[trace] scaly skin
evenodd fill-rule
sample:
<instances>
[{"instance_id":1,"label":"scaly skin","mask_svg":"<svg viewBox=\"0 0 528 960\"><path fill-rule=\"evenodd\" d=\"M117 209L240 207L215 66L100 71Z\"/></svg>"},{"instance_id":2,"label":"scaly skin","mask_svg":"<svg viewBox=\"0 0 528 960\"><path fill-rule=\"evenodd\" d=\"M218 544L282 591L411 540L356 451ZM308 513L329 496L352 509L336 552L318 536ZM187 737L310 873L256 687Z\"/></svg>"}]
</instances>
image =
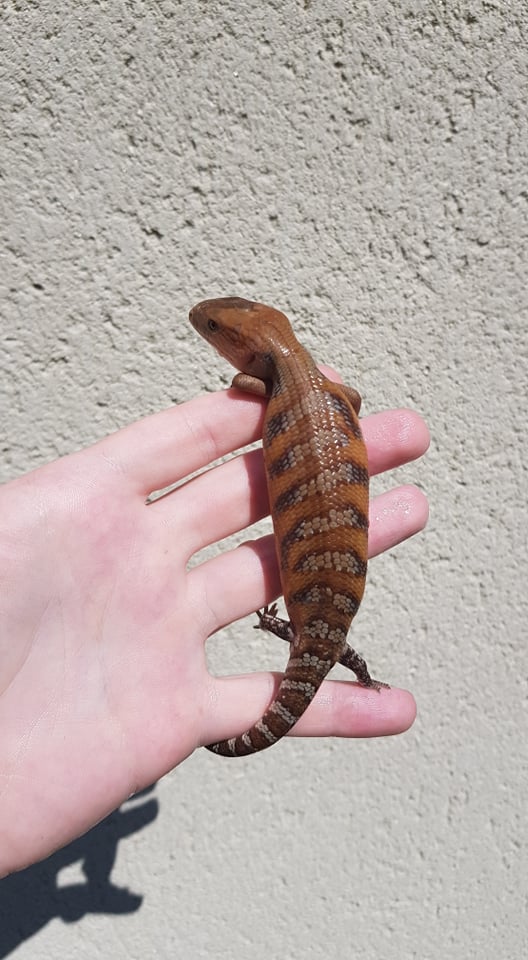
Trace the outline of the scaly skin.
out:
<instances>
[{"instance_id":1,"label":"scaly skin","mask_svg":"<svg viewBox=\"0 0 528 960\"><path fill-rule=\"evenodd\" d=\"M277 619L274 608L259 614L259 626L290 641L290 657L276 696L261 719L242 735L211 745L207 748L225 756L249 755L273 744L291 729L308 706L331 667L339 660L355 672L361 685L378 688L383 685L371 678L364 660L347 645L347 633L363 596L367 568L368 534L368 462L358 418L361 399L353 389L329 381L316 366L306 349L298 342L285 315L271 307L237 298L224 298L200 302L190 312L191 323L240 373L232 380L234 386L269 398L263 429L263 451L280 574L289 623Z\"/></svg>"}]
</instances>

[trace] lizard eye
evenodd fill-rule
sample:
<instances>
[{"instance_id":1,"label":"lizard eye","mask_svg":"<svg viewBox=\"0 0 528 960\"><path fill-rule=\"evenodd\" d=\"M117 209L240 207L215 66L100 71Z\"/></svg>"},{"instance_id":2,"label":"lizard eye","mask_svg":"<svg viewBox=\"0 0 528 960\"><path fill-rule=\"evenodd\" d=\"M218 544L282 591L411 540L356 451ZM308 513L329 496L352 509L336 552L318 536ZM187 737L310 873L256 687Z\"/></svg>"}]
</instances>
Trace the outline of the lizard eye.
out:
<instances>
[{"instance_id":1,"label":"lizard eye","mask_svg":"<svg viewBox=\"0 0 528 960\"><path fill-rule=\"evenodd\" d=\"M217 331L218 327L218 323L214 320L210 318L207 322L208 329L212 332L213 332Z\"/></svg>"}]
</instances>

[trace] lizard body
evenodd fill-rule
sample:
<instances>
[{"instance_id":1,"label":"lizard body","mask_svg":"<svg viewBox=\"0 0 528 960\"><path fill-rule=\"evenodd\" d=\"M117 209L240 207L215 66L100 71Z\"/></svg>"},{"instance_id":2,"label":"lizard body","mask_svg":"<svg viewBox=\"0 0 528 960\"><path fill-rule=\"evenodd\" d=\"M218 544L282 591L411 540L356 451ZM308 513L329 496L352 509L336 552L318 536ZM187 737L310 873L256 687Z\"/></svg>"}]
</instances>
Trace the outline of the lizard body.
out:
<instances>
[{"instance_id":1,"label":"lizard body","mask_svg":"<svg viewBox=\"0 0 528 960\"><path fill-rule=\"evenodd\" d=\"M224 756L246 755L264 749L285 735L303 714L332 666L339 661L354 671L361 685L378 688L383 685L371 678L365 662L347 643L347 633L363 596L367 568L369 483L367 455L358 419L361 398L355 390L327 379L317 368L309 353L297 340L286 316L272 307L233 297L202 301L189 311L193 327L241 372L233 378L233 386L269 398L263 428L263 452L281 581L289 622L277 619L275 606L258 613L260 627L290 641L290 657L276 696L261 719L243 734L207 747Z\"/></svg>"}]
</instances>

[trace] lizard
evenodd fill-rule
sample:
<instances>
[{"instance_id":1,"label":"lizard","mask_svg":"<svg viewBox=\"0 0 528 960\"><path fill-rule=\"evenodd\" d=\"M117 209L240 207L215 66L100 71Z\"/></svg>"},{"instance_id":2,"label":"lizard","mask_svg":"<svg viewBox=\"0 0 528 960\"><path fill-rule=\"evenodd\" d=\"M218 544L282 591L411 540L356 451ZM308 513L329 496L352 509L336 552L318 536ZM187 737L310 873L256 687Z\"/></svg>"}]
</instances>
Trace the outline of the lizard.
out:
<instances>
[{"instance_id":1,"label":"lizard","mask_svg":"<svg viewBox=\"0 0 528 960\"><path fill-rule=\"evenodd\" d=\"M244 756L267 748L289 732L310 704L327 673L338 661L354 672L360 685L378 690L385 685L371 677L364 659L347 644L347 633L363 596L367 569L369 482L367 453L358 418L362 399L355 389L329 380L318 368L307 350L298 341L287 317L278 309L234 296L201 301L190 310L189 319L198 333L238 370L231 386L268 399L263 426L262 447L281 584L289 621L278 618L276 604L257 612L258 626L290 642L290 656L276 695L261 718L246 733L206 746L222 756Z\"/></svg>"}]
</instances>

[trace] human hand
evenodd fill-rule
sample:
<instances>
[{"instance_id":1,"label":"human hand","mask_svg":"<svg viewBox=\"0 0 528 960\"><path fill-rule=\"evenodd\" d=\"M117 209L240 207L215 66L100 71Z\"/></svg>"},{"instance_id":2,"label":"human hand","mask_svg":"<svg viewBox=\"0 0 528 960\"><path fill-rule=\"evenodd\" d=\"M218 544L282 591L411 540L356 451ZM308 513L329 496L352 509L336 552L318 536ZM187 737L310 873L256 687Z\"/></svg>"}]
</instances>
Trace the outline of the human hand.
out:
<instances>
[{"instance_id":1,"label":"human hand","mask_svg":"<svg viewBox=\"0 0 528 960\"><path fill-rule=\"evenodd\" d=\"M270 602L281 591L272 536L248 543L187 570L187 562L199 549L251 524L267 513L267 496L260 450L243 454L183 484L167 497L145 506L148 493L177 481L260 437L263 402L231 390L201 397L138 422L80 452L51 463L0 488L0 876L42 858L88 829L134 792L153 782L188 756L197 746L221 740L247 728L265 711L279 679L271 674L216 678L208 673L204 651L205 639L226 624ZM413 721L416 708L411 694L394 688L379 694L350 682L327 681L292 732L296 736L380 736L404 731ZM428 446L427 428L417 415L407 410L381 413L362 420L371 473L379 473L420 456ZM424 528L428 504L418 489L406 485L371 501L370 552L371 557Z\"/></svg>"}]
</instances>

